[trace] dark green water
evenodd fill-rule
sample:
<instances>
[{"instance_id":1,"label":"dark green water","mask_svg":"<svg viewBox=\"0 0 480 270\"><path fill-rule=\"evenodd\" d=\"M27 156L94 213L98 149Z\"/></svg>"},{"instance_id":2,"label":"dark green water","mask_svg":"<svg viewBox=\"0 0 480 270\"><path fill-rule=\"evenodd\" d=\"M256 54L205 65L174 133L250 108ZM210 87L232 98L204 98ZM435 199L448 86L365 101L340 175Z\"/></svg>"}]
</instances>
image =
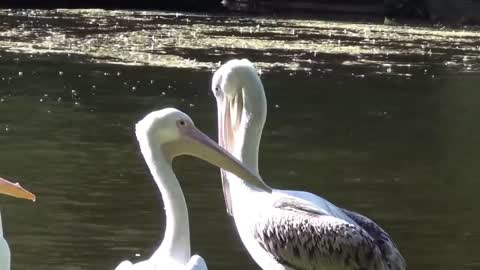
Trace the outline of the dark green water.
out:
<instances>
[{"instance_id":1,"label":"dark green water","mask_svg":"<svg viewBox=\"0 0 480 270\"><path fill-rule=\"evenodd\" d=\"M12 249L13 269L113 269L122 259L148 258L163 236L164 216L160 195L145 166L133 134L134 124L151 110L172 106L187 112L202 130L216 138L216 106L208 84L218 61L246 57L255 62L261 70L269 104L268 117L261 148L261 171L266 181L274 187L312 191L343 207L358 211L376 220L392 235L407 260L409 269L480 269L480 198L477 193L480 189L480 72L480 34L473 29L460 30L395 27L366 24L244 18L228 18L178 14L95 11L0 11L0 175L17 180L38 195L36 204L1 196L0 201L6 236ZM178 158L174 167L185 193L191 217L192 251L203 255L211 269L257 269L237 237L232 221L225 214L218 169L192 158Z\"/></svg>"}]
</instances>

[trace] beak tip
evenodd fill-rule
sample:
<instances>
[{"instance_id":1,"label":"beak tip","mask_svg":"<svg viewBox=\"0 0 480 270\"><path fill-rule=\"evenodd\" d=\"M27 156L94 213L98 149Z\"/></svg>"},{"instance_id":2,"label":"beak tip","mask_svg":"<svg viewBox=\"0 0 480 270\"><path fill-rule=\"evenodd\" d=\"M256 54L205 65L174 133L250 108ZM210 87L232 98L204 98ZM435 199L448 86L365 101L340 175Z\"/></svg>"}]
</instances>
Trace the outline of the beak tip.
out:
<instances>
[{"instance_id":1,"label":"beak tip","mask_svg":"<svg viewBox=\"0 0 480 270\"><path fill-rule=\"evenodd\" d=\"M34 203L36 200L36 195L25 189L17 182L11 182L5 179L0 177L0 189L1 189L0 193L19 198L33 201Z\"/></svg>"}]
</instances>

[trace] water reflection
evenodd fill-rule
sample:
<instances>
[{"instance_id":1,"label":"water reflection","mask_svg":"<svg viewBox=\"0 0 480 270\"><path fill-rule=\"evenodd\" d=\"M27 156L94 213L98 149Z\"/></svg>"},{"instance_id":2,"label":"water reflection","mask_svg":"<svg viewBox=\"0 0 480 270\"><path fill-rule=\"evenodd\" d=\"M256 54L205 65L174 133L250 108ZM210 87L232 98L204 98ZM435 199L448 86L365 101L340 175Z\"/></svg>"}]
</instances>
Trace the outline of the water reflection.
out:
<instances>
[{"instance_id":1,"label":"water reflection","mask_svg":"<svg viewBox=\"0 0 480 270\"><path fill-rule=\"evenodd\" d=\"M160 241L164 219L159 195L139 153L133 134L133 124L150 111L172 105L190 114L197 125L216 138L216 116L214 100L209 91L211 68L232 57L247 57L259 63L269 102L269 116L262 144L260 166L266 180L277 188L311 190L345 207L362 212L375 219L389 231L406 257L410 269L480 269L476 248L480 243L477 191L479 187L480 131L476 120L479 116L478 33L473 31L430 30L425 28L398 28L374 25L307 21L210 17L185 14L89 11L21 11L3 10L0 39L0 165L2 176L18 179L39 196L36 204L0 197L7 236L12 248L14 269L111 269L123 259L148 256ZM206 258L211 269L257 269L240 244L232 223L225 214L217 169L195 159L181 158L173 165L184 190L191 216L192 249Z\"/></svg>"}]
</instances>

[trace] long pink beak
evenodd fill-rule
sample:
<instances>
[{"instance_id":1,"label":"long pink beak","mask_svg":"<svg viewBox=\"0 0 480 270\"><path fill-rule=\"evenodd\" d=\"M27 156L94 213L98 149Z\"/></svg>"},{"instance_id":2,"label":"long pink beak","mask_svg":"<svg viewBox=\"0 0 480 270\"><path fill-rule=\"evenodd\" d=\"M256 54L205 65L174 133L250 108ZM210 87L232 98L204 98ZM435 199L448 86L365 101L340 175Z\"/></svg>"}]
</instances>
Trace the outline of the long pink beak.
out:
<instances>
[{"instance_id":1,"label":"long pink beak","mask_svg":"<svg viewBox=\"0 0 480 270\"><path fill-rule=\"evenodd\" d=\"M14 197L35 201L36 197L35 195L22 187L21 187L19 183L13 183L7 180L0 177L0 193L1 193Z\"/></svg>"}]
</instances>

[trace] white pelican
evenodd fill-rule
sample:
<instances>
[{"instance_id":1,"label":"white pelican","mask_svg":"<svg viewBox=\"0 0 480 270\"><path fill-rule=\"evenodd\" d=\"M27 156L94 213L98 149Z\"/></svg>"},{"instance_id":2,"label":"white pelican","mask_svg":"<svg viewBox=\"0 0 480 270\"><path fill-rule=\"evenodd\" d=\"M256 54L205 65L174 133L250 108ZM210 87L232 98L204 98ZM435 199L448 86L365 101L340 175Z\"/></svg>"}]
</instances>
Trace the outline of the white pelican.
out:
<instances>
[{"instance_id":1,"label":"white pelican","mask_svg":"<svg viewBox=\"0 0 480 270\"><path fill-rule=\"evenodd\" d=\"M352 270L356 269L373 270L406 270L406 263L388 234L371 220L357 213L345 210L312 193L297 191L272 189L262 182L253 183L249 180L240 178L221 170L222 180L227 211L233 217L242 242L258 265L263 269L316 270ZM258 155L260 140L266 117L266 99L262 83L253 65L247 59L229 61L216 71L212 80L212 90L216 98L218 114L219 144L228 150L248 168L258 174Z\"/></svg>"},{"instance_id":2,"label":"white pelican","mask_svg":"<svg viewBox=\"0 0 480 270\"><path fill-rule=\"evenodd\" d=\"M12 183L0 177L0 193L19 198L27 199L30 200L35 201L35 195L31 193L23 188L17 183ZM4 237L3 232L3 228L2 224L1 215L0 216L0 270L10 270L11 262L11 256L10 249L8 243Z\"/></svg>"},{"instance_id":3,"label":"white pelican","mask_svg":"<svg viewBox=\"0 0 480 270\"><path fill-rule=\"evenodd\" d=\"M191 155L205 160L214 165L229 171L243 178L257 181L258 177L253 174L236 159L195 127L191 119L184 113L172 108L167 108L149 114L136 124L136 134L142 154L161 193L166 213L166 228L162 243L150 259L134 264L128 261L123 262L115 269L119 270L130 269L147 270L165 269L172 270L189 269L202 270L207 269L205 262L200 256L196 255L191 257L188 212L183 192L172 168L172 159L180 155Z\"/></svg>"}]
</instances>

